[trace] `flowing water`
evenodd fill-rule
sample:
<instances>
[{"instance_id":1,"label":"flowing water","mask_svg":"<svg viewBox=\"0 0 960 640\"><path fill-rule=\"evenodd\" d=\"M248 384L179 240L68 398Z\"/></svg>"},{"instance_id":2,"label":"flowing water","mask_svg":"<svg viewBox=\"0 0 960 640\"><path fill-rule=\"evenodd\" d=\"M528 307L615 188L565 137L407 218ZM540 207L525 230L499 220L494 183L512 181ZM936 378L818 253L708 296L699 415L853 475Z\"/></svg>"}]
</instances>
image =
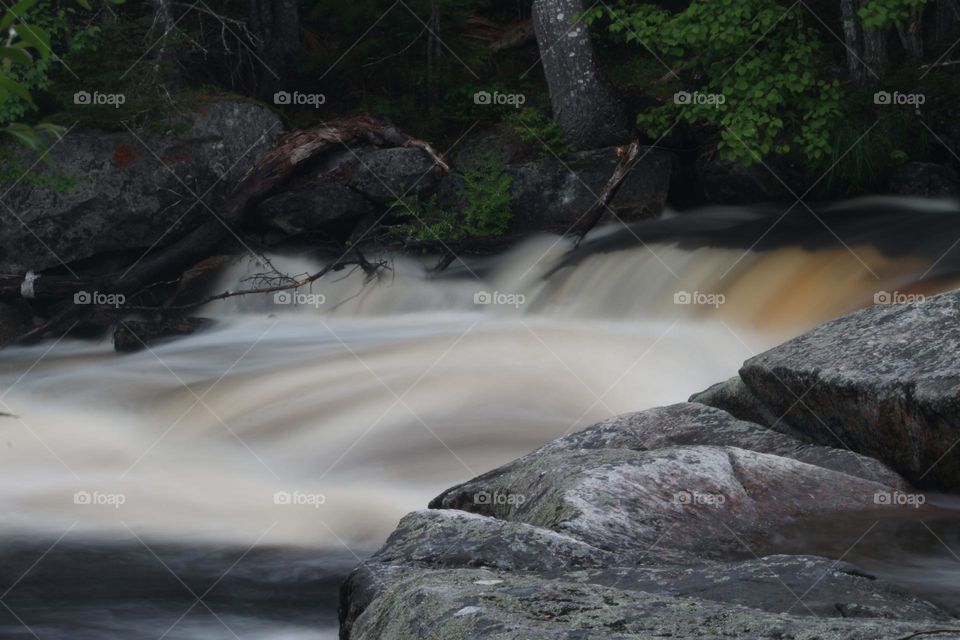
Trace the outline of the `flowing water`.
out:
<instances>
[{"instance_id":1,"label":"flowing water","mask_svg":"<svg viewBox=\"0 0 960 640\"><path fill-rule=\"evenodd\" d=\"M0 411L13 415L0 416L0 591L0 638L213 638L314 639L335 637L336 586L351 566L378 546L404 513L422 507L441 490L528 452L540 444L617 413L675 402L734 374L744 359L833 316L871 304L878 295L902 296L948 289L955 280L925 278L934 261L922 254L891 257L870 243L805 248L799 243L751 251L744 247L692 247L664 240L593 254L558 271L554 268L570 248L562 239L541 236L497 258L471 260L437 277L416 261L398 258L373 282L347 270L330 275L296 297L268 295L228 299L200 310L218 323L207 331L131 354L115 355L110 343L67 338L0 352ZM324 260L282 254L272 258L279 270L296 274L317 271ZM262 268L241 259L223 275L217 289L240 287Z\"/></svg>"}]
</instances>

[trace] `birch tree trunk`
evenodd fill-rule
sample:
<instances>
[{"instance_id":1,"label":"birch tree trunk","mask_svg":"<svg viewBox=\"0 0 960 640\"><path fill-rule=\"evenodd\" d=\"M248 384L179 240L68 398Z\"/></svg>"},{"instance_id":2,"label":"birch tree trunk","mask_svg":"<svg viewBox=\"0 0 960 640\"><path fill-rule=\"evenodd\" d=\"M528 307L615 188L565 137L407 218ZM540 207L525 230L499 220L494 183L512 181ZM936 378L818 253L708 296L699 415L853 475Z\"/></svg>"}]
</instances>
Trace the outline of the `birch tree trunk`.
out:
<instances>
[{"instance_id":1,"label":"birch tree trunk","mask_svg":"<svg viewBox=\"0 0 960 640\"><path fill-rule=\"evenodd\" d=\"M533 23L550 95L554 118L563 131L568 142L577 149L586 149L623 143L630 137L630 128L625 110L611 86L603 77L598 67L589 33L585 24L575 21L584 9L582 0L535 0L533 7Z\"/></svg>"}]
</instances>

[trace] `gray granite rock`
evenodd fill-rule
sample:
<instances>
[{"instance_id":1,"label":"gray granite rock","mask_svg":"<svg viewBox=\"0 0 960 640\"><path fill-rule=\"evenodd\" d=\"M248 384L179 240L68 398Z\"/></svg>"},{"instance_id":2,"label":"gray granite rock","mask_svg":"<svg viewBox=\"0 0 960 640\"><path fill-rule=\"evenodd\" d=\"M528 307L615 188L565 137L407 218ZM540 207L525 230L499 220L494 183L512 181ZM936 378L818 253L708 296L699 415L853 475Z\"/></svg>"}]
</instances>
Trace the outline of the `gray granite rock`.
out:
<instances>
[{"instance_id":1,"label":"gray granite rock","mask_svg":"<svg viewBox=\"0 0 960 640\"><path fill-rule=\"evenodd\" d=\"M169 244L212 217L235 183L283 133L281 122L271 110L252 102L223 100L202 105L186 116L186 122L171 123L169 127L115 132L73 129L51 148L43 163L21 151L24 165L31 168L29 177L2 187L8 207L0 215L0 270L16 273L42 270L107 252L136 251ZM49 188L48 183L60 183L60 188Z\"/></svg>"},{"instance_id":2,"label":"gray granite rock","mask_svg":"<svg viewBox=\"0 0 960 640\"><path fill-rule=\"evenodd\" d=\"M747 361L739 373L746 386L771 414L782 415L785 424L814 442L855 451L881 460L919 486L948 490L960 489L960 368L956 356L960 349L960 293L953 292L909 304L882 304L839 318Z\"/></svg>"}]
</instances>

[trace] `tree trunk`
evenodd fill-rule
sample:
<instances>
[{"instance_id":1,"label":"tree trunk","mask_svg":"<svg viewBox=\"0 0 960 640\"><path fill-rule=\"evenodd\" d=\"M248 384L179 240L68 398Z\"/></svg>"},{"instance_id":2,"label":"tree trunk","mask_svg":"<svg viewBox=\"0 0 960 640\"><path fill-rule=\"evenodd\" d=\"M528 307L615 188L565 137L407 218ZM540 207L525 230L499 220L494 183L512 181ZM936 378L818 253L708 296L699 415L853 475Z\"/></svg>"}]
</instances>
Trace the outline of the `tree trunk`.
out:
<instances>
[{"instance_id":1,"label":"tree trunk","mask_svg":"<svg viewBox=\"0 0 960 640\"><path fill-rule=\"evenodd\" d=\"M267 95L280 88L284 77L300 47L300 22L297 0L248 0L248 14L250 29L260 41L257 52L262 68L260 86L260 94Z\"/></svg>"},{"instance_id":2,"label":"tree trunk","mask_svg":"<svg viewBox=\"0 0 960 640\"><path fill-rule=\"evenodd\" d=\"M857 12L870 0L841 0L841 13L847 56L847 65L850 78L856 83L862 85L880 80L887 66L888 60L888 42L890 33L890 29L864 29Z\"/></svg>"},{"instance_id":3,"label":"tree trunk","mask_svg":"<svg viewBox=\"0 0 960 640\"><path fill-rule=\"evenodd\" d=\"M935 49L943 51L952 46L960 36L960 2L957 0L938 0L935 9Z\"/></svg>"},{"instance_id":4,"label":"tree trunk","mask_svg":"<svg viewBox=\"0 0 960 640\"><path fill-rule=\"evenodd\" d=\"M870 30L869 29L862 32L863 38L863 60L867 68L865 81L869 82L878 80L882 77L887 66L888 58L888 49L887 45L888 41L889 31L884 29Z\"/></svg>"},{"instance_id":5,"label":"tree trunk","mask_svg":"<svg viewBox=\"0 0 960 640\"><path fill-rule=\"evenodd\" d=\"M900 27L898 27L898 33L902 44L909 57L914 60L922 60L924 52L922 33L923 5L910 8L910 15L906 22Z\"/></svg>"},{"instance_id":6,"label":"tree trunk","mask_svg":"<svg viewBox=\"0 0 960 640\"><path fill-rule=\"evenodd\" d=\"M858 84L863 84L865 72L860 59L862 52L860 28L854 0L841 0L841 11L846 52L848 72L851 79Z\"/></svg>"},{"instance_id":7,"label":"tree trunk","mask_svg":"<svg viewBox=\"0 0 960 640\"><path fill-rule=\"evenodd\" d=\"M582 0L534 0L533 23L550 95L555 120L563 131L568 142L578 149L596 148L624 142L631 135L625 111L613 89L602 76L598 67L587 26L575 20L584 10Z\"/></svg>"}]
</instances>

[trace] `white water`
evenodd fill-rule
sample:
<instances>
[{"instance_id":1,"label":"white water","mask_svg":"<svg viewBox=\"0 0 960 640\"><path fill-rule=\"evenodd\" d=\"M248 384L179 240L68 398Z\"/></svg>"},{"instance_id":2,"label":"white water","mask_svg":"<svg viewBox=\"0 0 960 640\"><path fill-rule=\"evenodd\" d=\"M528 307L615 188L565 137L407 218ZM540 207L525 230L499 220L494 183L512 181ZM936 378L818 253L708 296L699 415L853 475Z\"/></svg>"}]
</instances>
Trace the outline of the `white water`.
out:
<instances>
[{"instance_id":1,"label":"white water","mask_svg":"<svg viewBox=\"0 0 960 640\"><path fill-rule=\"evenodd\" d=\"M766 255L714 249L687 251L661 245L596 256L543 279L567 247L555 238L539 238L502 257L473 263L451 275L430 278L418 262L399 261L377 282L365 283L361 273L334 273L303 292L326 296L319 306L278 304L271 296L236 298L211 305L200 314L219 318L216 328L130 355L116 355L107 339L98 344L68 339L0 352L0 410L17 415L0 419L0 536L94 544L91 558L46 560L62 568L78 562L83 576L120 545L149 545L143 566L153 566L153 547L167 543L212 549L285 548L322 549L320 576L334 587L345 565L379 545L404 513L422 507L440 491L519 456L552 439L612 415L679 401L734 374L746 358L823 320L870 303L875 291L907 288L925 265L887 260L868 248L807 253L793 248ZM91 639L129 629L128 637L157 637L171 621L151 610L114 613L108 634L95 605L58 623L55 609L38 605L36 614L50 624L49 638L78 638L80 619ZM260 622L243 625L255 637L278 638L331 634L330 603L323 618L281 625ZM303 591L304 551L297 551L275 589L268 584L265 593ZM168 638L232 637L209 618L183 625ZM217 289L242 287L255 267L243 260L225 274ZM293 274L317 271L320 261L275 256L278 268ZM675 293L723 294L721 306L674 304ZM324 497L323 505L276 505L276 491ZM124 562L110 580L121 593L139 565ZM474 297L481 292L504 294L519 305L477 305ZM75 493L81 492L123 504L76 504ZM4 569L14 581L26 567ZM19 620L5 630L23 632Z\"/></svg>"},{"instance_id":2,"label":"white water","mask_svg":"<svg viewBox=\"0 0 960 640\"><path fill-rule=\"evenodd\" d=\"M589 257L576 266L544 277L568 247L555 238L539 238L498 259L479 260L442 277L430 277L419 263L398 260L381 279L367 284L360 273L333 273L302 293L326 296L318 306L278 304L272 295L229 299L200 311L219 320L214 329L127 355L114 354L109 340L93 343L68 339L0 352L0 410L18 417L0 416L0 583L12 615L0 611L0 637L53 640L149 639L214 640L237 638L325 640L336 636L336 588L349 568L380 544L405 512L421 508L443 489L518 457L554 438L615 414L676 402L734 374L746 358L828 318L871 303L875 291L914 290L925 265L906 260L890 261L866 246L809 253L791 248L764 255L717 249L686 251L661 245ZM240 260L214 289L245 288L258 268ZM278 268L292 274L316 272L321 261L276 256ZM276 492L298 492L324 504L276 505ZM678 292L711 296L720 306L674 304ZM474 296L485 293L523 304L477 305ZM123 504L76 504L77 491L104 500ZM195 597L220 584L198 607Z\"/></svg>"}]
</instances>

